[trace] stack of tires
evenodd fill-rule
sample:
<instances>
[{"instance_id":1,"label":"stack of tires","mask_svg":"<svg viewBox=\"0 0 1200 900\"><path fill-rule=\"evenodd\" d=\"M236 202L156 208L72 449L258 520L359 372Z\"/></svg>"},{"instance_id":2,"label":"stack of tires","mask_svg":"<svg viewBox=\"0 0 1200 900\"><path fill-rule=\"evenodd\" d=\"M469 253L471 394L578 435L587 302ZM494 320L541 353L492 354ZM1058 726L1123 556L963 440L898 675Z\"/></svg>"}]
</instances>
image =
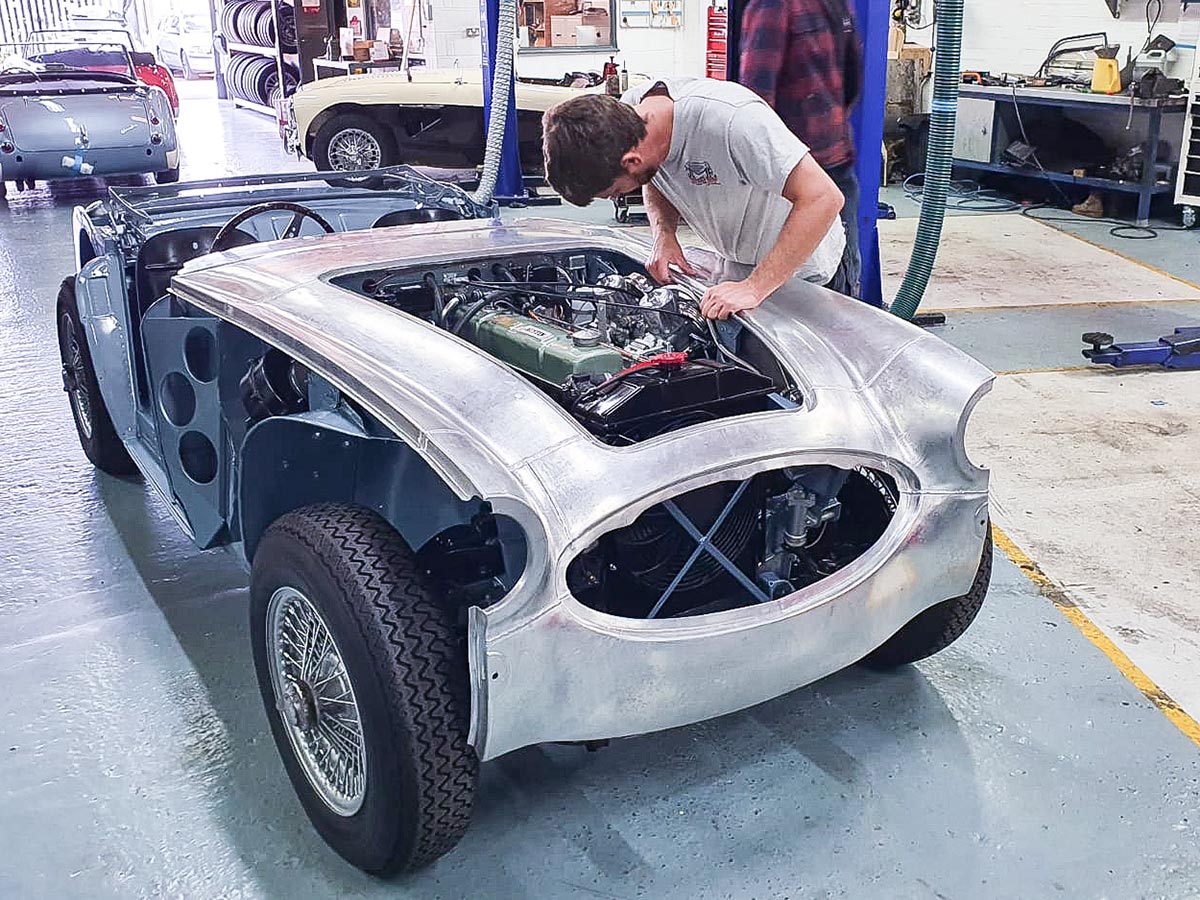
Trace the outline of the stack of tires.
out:
<instances>
[{"instance_id":1,"label":"stack of tires","mask_svg":"<svg viewBox=\"0 0 1200 900\"><path fill-rule=\"evenodd\" d=\"M220 14L221 31L227 42L253 46L273 51L269 56L231 48L225 76L227 89L236 97L257 104L274 107L283 98L293 93L299 82L299 71L292 63L284 61L282 65L282 82L278 58L281 53L293 53L296 49L296 28L293 7L285 2L272 3L267 0L230 0L223 7Z\"/></svg>"},{"instance_id":2,"label":"stack of tires","mask_svg":"<svg viewBox=\"0 0 1200 900\"><path fill-rule=\"evenodd\" d=\"M297 51L297 40L295 16L293 7L287 2L276 2L276 22L280 47L284 52L293 53Z\"/></svg>"},{"instance_id":3,"label":"stack of tires","mask_svg":"<svg viewBox=\"0 0 1200 900\"><path fill-rule=\"evenodd\" d=\"M267 106L274 106L276 101L293 93L299 81L299 72L290 62L283 65L283 81L281 85L276 60L265 57L234 52L230 57L225 75L227 89L236 96L248 101Z\"/></svg>"},{"instance_id":4,"label":"stack of tires","mask_svg":"<svg viewBox=\"0 0 1200 900\"><path fill-rule=\"evenodd\" d=\"M272 13L272 4L266 0L230 0L222 9L220 17L222 32L227 38L245 44L274 48L276 41L276 16L280 22L281 42L284 51L294 52L296 47L294 14L291 5L281 2L276 4L277 8L274 17Z\"/></svg>"}]
</instances>

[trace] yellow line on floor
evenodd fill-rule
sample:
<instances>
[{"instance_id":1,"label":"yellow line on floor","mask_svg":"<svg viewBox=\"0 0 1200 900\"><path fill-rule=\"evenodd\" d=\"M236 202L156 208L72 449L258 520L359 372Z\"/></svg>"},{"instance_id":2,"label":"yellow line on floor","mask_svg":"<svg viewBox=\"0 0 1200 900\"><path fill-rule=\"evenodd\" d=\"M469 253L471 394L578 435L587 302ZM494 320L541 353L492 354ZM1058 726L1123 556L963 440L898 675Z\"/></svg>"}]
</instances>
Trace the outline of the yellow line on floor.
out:
<instances>
[{"instance_id":1,"label":"yellow line on floor","mask_svg":"<svg viewBox=\"0 0 1200 900\"><path fill-rule=\"evenodd\" d=\"M1131 683L1173 723L1189 739L1200 747L1200 724L1185 711L1120 649L1067 595L1063 589L1054 582L997 526L993 525L994 542L1024 573L1070 622L1092 643L1104 653L1126 679Z\"/></svg>"},{"instance_id":2,"label":"yellow line on floor","mask_svg":"<svg viewBox=\"0 0 1200 900\"><path fill-rule=\"evenodd\" d=\"M1141 260L1089 239L1057 227L1047 222L1039 222L1036 216L1026 216L1034 221L1046 227L1079 240L1099 249L1103 250L1155 273L1171 279L1193 288L1200 290L1200 285L1194 283Z\"/></svg>"}]
</instances>

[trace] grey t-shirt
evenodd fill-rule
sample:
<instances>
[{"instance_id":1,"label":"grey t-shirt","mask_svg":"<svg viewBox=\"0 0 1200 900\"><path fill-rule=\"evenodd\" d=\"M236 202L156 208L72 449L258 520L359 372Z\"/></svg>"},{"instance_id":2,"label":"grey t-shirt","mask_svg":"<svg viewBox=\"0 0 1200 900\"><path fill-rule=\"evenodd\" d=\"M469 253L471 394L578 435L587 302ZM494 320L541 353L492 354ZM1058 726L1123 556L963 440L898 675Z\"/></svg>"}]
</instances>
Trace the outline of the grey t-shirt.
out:
<instances>
[{"instance_id":1,"label":"grey t-shirt","mask_svg":"<svg viewBox=\"0 0 1200 900\"><path fill-rule=\"evenodd\" d=\"M669 154L651 182L679 212L685 221L724 257L743 264L756 265L766 257L775 244L792 205L781 193L794 167L809 153L809 148L794 135L764 101L748 89L735 83L697 78L669 78L649 81L624 93L621 101L634 106L657 84L663 84L674 101L672 138ZM805 279L825 285L835 274L846 242L841 218L836 219L809 259L797 262L796 274Z\"/></svg>"}]
</instances>

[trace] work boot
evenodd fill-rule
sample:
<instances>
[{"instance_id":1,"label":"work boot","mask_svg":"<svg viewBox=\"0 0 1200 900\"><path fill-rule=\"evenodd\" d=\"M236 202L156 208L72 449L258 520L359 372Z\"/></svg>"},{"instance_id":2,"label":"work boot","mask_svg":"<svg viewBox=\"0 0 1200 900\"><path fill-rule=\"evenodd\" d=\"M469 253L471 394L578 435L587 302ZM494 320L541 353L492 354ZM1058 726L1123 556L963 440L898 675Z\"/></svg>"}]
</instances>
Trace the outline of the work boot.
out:
<instances>
[{"instance_id":1,"label":"work boot","mask_svg":"<svg viewBox=\"0 0 1200 900\"><path fill-rule=\"evenodd\" d=\"M1085 200L1073 206L1072 211L1078 215L1094 218L1104 218L1104 207L1102 198L1098 192L1092 192Z\"/></svg>"}]
</instances>

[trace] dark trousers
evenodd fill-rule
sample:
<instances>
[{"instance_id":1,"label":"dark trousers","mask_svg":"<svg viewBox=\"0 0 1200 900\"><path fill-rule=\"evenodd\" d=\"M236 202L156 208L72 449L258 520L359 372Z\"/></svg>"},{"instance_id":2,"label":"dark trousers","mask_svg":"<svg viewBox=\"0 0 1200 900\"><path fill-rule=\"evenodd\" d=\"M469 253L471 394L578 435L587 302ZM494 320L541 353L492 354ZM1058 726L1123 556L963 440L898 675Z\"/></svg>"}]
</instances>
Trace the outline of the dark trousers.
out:
<instances>
[{"instance_id":1,"label":"dark trousers","mask_svg":"<svg viewBox=\"0 0 1200 900\"><path fill-rule=\"evenodd\" d=\"M861 257L859 245L858 211L859 199L859 185L856 177L854 163L851 162L825 170L846 198L841 213L846 236L846 245L838 271L828 284L829 288L861 300Z\"/></svg>"}]
</instances>

